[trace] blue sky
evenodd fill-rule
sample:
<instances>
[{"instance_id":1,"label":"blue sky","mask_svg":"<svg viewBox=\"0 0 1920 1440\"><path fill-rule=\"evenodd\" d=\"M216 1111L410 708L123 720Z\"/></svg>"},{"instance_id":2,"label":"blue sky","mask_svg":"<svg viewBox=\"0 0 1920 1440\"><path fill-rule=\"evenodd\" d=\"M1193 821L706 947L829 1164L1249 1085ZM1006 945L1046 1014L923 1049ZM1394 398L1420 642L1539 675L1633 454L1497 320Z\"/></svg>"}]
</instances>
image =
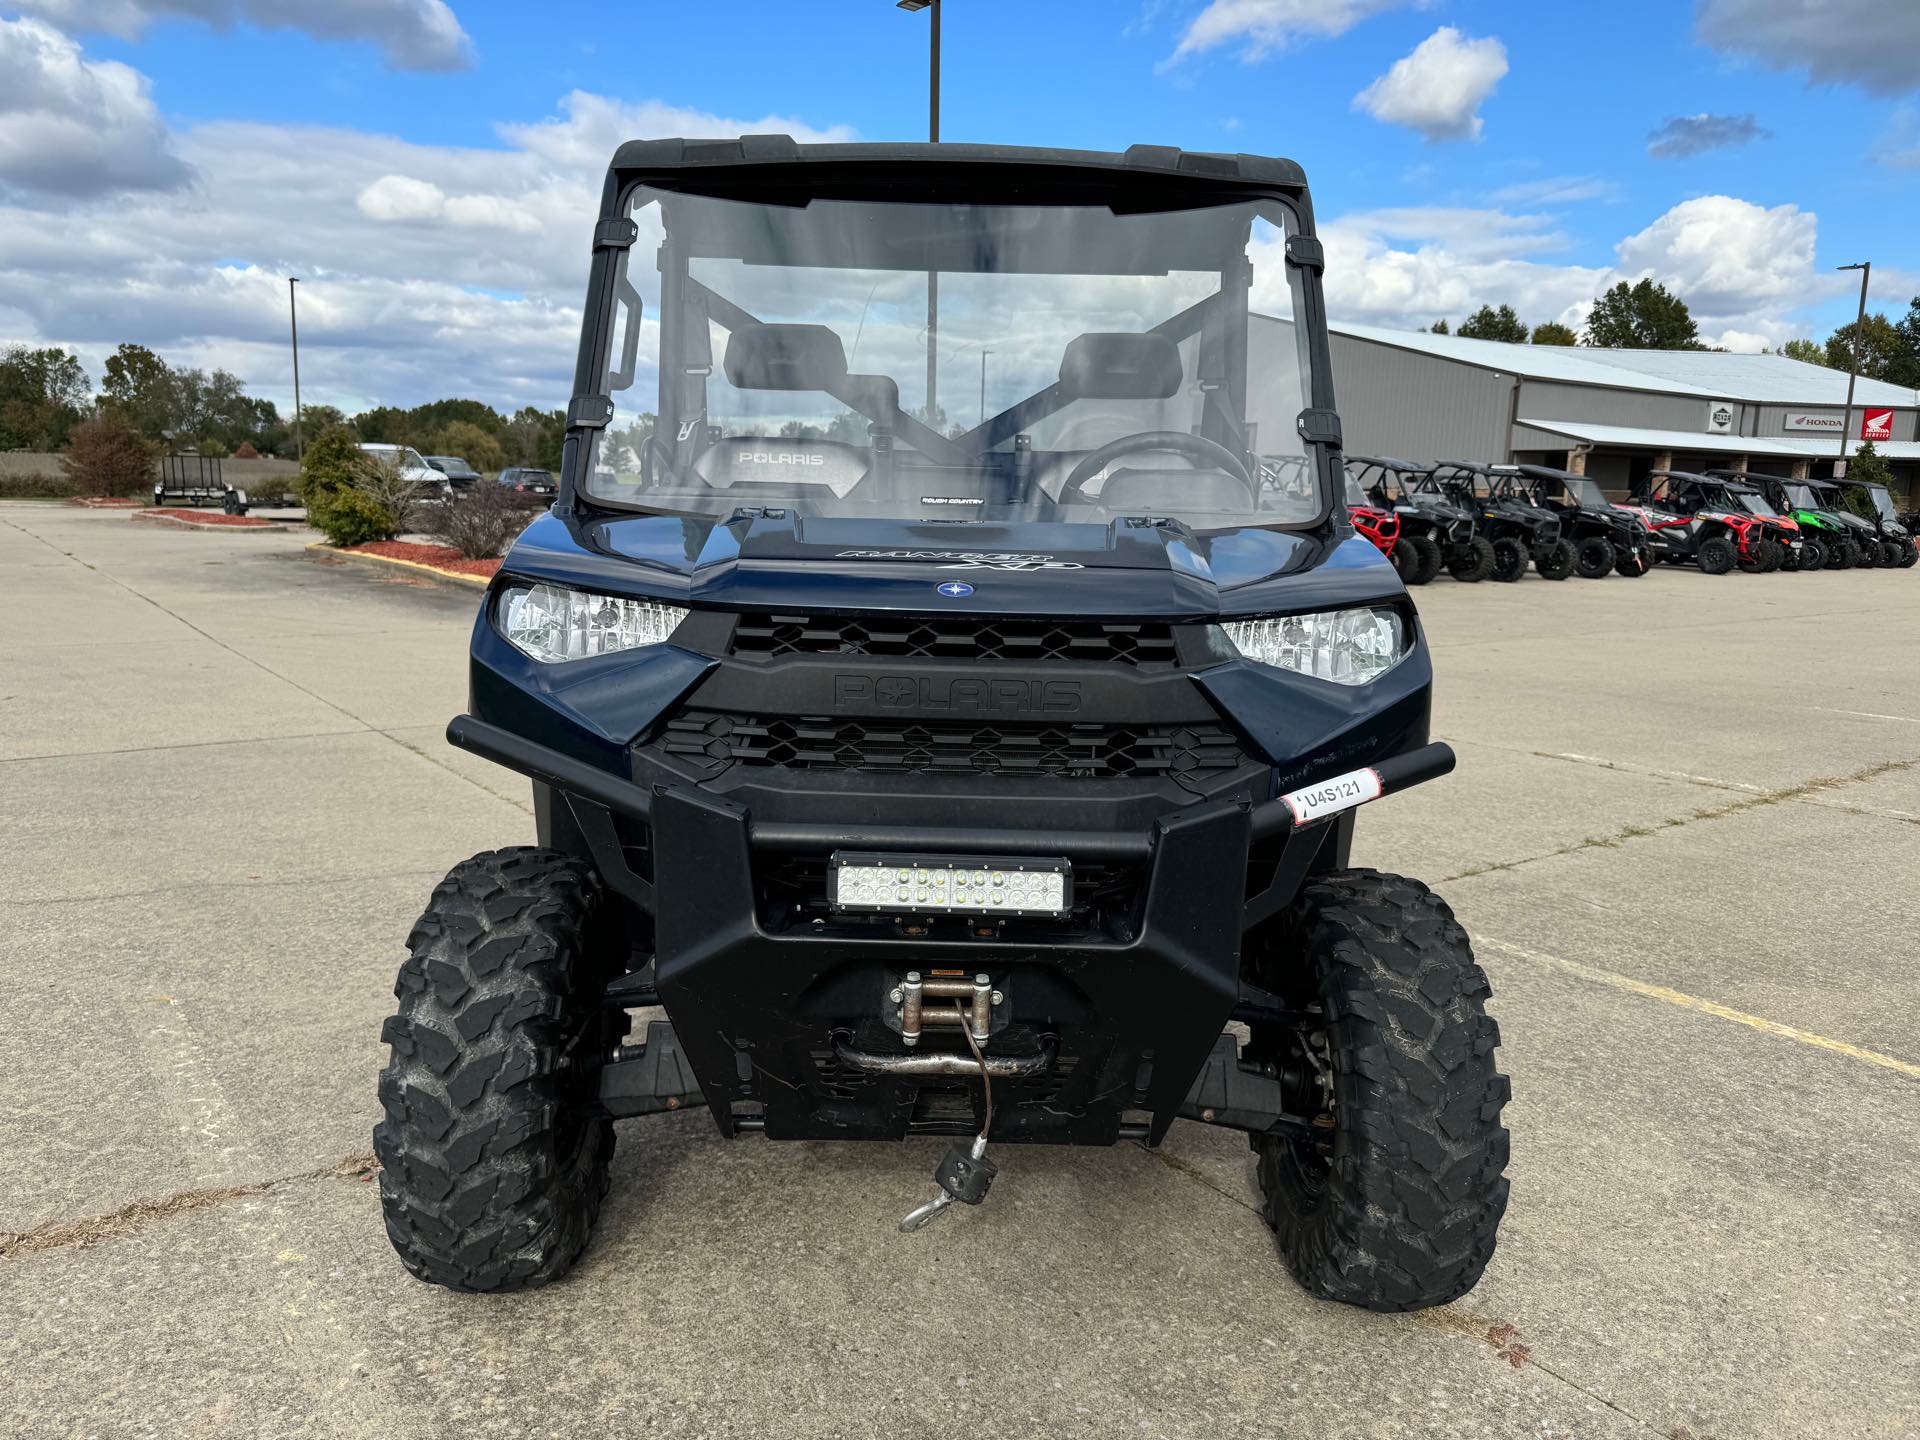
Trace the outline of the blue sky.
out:
<instances>
[{"instance_id":1,"label":"blue sky","mask_svg":"<svg viewBox=\"0 0 1920 1440\"><path fill-rule=\"evenodd\" d=\"M562 401L597 169L621 135L726 124L869 139L924 138L927 19L880 0L507 4L465 0L360 0L327 7L286 0L0 0L0 341L68 342L96 365L118 338L139 339L184 362L228 365L276 400L284 393L284 274L303 274L303 379L309 400L412 402L455 389L505 404ZM1108 148L1139 142L1288 154L1306 165L1330 247L1329 298L1337 318L1404 326L1460 316L1482 300L1513 303L1527 321L1570 320L1605 283L1651 273L1690 299L1708 337L1744 349L1827 330L1852 312L1840 262L1875 259L1875 305L1900 311L1920 286L1920 5L1908 0L1629 0L1605 5L1504 0L945 0L943 139ZM1697 153L1649 154L1650 137L1675 120Z\"/></svg>"}]
</instances>

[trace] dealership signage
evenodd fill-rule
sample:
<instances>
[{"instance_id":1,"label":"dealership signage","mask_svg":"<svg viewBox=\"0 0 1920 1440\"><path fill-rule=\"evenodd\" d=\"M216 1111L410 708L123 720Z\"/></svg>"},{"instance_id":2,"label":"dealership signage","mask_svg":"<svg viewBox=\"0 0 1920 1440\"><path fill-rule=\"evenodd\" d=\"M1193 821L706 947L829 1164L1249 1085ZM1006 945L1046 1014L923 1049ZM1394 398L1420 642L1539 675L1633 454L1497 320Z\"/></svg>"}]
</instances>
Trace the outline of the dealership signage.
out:
<instances>
[{"instance_id":1,"label":"dealership signage","mask_svg":"<svg viewBox=\"0 0 1920 1440\"><path fill-rule=\"evenodd\" d=\"M1838 412L1787 412L1784 417L1784 428L1788 431L1838 434L1844 429L1844 420L1842 414Z\"/></svg>"},{"instance_id":2,"label":"dealership signage","mask_svg":"<svg viewBox=\"0 0 1920 1440\"><path fill-rule=\"evenodd\" d=\"M1734 406L1724 401L1711 401L1707 408L1707 433L1718 434L1731 434L1733 430L1736 413Z\"/></svg>"},{"instance_id":3,"label":"dealership signage","mask_svg":"<svg viewBox=\"0 0 1920 1440\"><path fill-rule=\"evenodd\" d=\"M1864 441L1891 441L1893 437L1893 423L1894 411L1888 407L1863 410L1859 438Z\"/></svg>"}]
</instances>

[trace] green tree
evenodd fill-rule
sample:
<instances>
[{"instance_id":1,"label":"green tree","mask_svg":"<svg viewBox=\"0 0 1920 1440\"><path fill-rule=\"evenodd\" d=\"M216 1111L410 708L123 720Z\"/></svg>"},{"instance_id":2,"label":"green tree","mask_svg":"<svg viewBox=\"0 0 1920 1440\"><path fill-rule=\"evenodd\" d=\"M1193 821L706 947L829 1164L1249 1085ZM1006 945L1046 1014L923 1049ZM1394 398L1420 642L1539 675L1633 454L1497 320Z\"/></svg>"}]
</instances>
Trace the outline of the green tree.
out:
<instances>
[{"instance_id":1,"label":"green tree","mask_svg":"<svg viewBox=\"0 0 1920 1440\"><path fill-rule=\"evenodd\" d=\"M1447 335L1451 333L1448 322L1444 319L1435 321L1429 328L1427 333L1439 335Z\"/></svg>"},{"instance_id":2,"label":"green tree","mask_svg":"<svg viewBox=\"0 0 1920 1440\"><path fill-rule=\"evenodd\" d=\"M1531 342L1535 345L1543 345L1569 347L1577 345L1579 338L1576 332L1569 327L1558 322L1548 321L1534 327L1531 336Z\"/></svg>"},{"instance_id":3,"label":"green tree","mask_svg":"<svg viewBox=\"0 0 1920 1440\"><path fill-rule=\"evenodd\" d=\"M499 440L487 430L472 422L456 419L446 424L440 432L434 453L457 455L467 460L474 468L486 472L497 471L505 466L505 451Z\"/></svg>"},{"instance_id":4,"label":"green tree","mask_svg":"<svg viewBox=\"0 0 1920 1440\"><path fill-rule=\"evenodd\" d=\"M90 381L76 356L61 348L32 349L15 346L0 354L0 450L23 448L51 453L65 445L72 428L81 421L90 398Z\"/></svg>"},{"instance_id":5,"label":"green tree","mask_svg":"<svg viewBox=\"0 0 1920 1440\"><path fill-rule=\"evenodd\" d=\"M351 426L364 443L411 444L413 432L410 412L391 406L379 406L352 417Z\"/></svg>"},{"instance_id":6,"label":"green tree","mask_svg":"<svg viewBox=\"0 0 1920 1440\"><path fill-rule=\"evenodd\" d=\"M1863 377L1895 383L1891 378L1906 357L1902 334L1884 314L1871 313L1858 322L1850 322L1836 330L1826 343L1826 363L1832 368L1844 371L1855 369Z\"/></svg>"},{"instance_id":7,"label":"green tree","mask_svg":"<svg viewBox=\"0 0 1920 1440\"><path fill-rule=\"evenodd\" d=\"M565 433L565 414L561 411L545 411L529 406L518 411L507 421L502 439L509 463L558 470Z\"/></svg>"},{"instance_id":8,"label":"green tree","mask_svg":"<svg viewBox=\"0 0 1920 1440\"><path fill-rule=\"evenodd\" d=\"M1900 344L1900 354L1888 378L1888 382L1909 388L1920 389L1920 297L1914 297L1908 311L1895 325Z\"/></svg>"},{"instance_id":9,"label":"green tree","mask_svg":"<svg viewBox=\"0 0 1920 1440\"><path fill-rule=\"evenodd\" d=\"M177 429L180 396L174 373L164 360L145 346L123 342L106 361L100 394L102 407L112 412L121 422L149 440L160 440L167 431Z\"/></svg>"},{"instance_id":10,"label":"green tree","mask_svg":"<svg viewBox=\"0 0 1920 1440\"><path fill-rule=\"evenodd\" d=\"M1643 279L1630 286L1624 280L1596 298L1586 326L1585 343L1596 348L1704 349L1685 302L1652 279Z\"/></svg>"},{"instance_id":11,"label":"green tree","mask_svg":"<svg viewBox=\"0 0 1920 1440\"><path fill-rule=\"evenodd\" d=\"M1529 334L1527 326L1519 318L1511 306L1503 304L1496 309L1489 305L1483 305L1461 325L1456 333L1461 337L1516 343L1526 343Z\"/></svg>"},{"instance_id":12,"label":"green tree","mask_svg":"<svg viewBox=\"0 0 1920 1440\"><path fill-rule=\"evenodd\" d=\"M1827 362L1826 348L1810 338L1795 338L1787 340L1781 347L1779 353L1787 358L1807 363L1825 366Z\"/></svg>"}]
</instances>

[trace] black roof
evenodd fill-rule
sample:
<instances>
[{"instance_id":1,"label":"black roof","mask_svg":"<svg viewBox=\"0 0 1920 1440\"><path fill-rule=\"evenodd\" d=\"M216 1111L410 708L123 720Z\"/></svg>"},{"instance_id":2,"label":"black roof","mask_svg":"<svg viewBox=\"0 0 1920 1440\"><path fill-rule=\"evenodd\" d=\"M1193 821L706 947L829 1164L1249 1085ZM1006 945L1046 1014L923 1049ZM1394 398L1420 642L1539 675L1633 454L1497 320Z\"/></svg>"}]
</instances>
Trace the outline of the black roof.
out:
<instances>
[{"instance_id":1,"label":"black roof","mask_svg":"<svg viewBox=\"0 0 1920 1440\"><path fill-rule=\"evenodd\" d=\"M705 176L697 188L726 188L747 182L806 182L823 172L911 168L911 178L940 176L948 182L1002 170L1005 179L1054 177L1110 189L1123 185L1174 186L1214 190L1305 191L1305 175L1294 161L1258 155L1184 151L1175 147L1136 145L1119 152L947 143L857 143L801 144L784 134L719 138L669 138L629 141L618 147L610 171L626 179L680 172Z\"/></svg>"}]
</instances>

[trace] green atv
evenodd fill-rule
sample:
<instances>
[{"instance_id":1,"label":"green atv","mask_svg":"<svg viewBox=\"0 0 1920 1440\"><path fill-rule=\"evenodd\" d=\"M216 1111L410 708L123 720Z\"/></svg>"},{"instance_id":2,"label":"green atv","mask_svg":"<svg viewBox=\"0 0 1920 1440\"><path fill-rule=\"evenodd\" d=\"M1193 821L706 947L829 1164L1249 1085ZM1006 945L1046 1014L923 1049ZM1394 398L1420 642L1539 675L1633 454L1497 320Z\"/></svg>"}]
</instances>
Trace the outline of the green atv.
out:
<instances>
[{"instance_id":1,"label":"green atv","mask_svg":"<svg viewBox=\"0 0 1920 1440\"><path fill-rule=\"evenodd\" d=\"M1712 472L1718 478L1742 481L1759 489L1776 511L1800 525L1802 541L1796 564L1800 570L1849 569L1864 562L1860 538L1865 525L1842 510L1831 482L1723 470Z\"/></svg>"}]
</instances>

